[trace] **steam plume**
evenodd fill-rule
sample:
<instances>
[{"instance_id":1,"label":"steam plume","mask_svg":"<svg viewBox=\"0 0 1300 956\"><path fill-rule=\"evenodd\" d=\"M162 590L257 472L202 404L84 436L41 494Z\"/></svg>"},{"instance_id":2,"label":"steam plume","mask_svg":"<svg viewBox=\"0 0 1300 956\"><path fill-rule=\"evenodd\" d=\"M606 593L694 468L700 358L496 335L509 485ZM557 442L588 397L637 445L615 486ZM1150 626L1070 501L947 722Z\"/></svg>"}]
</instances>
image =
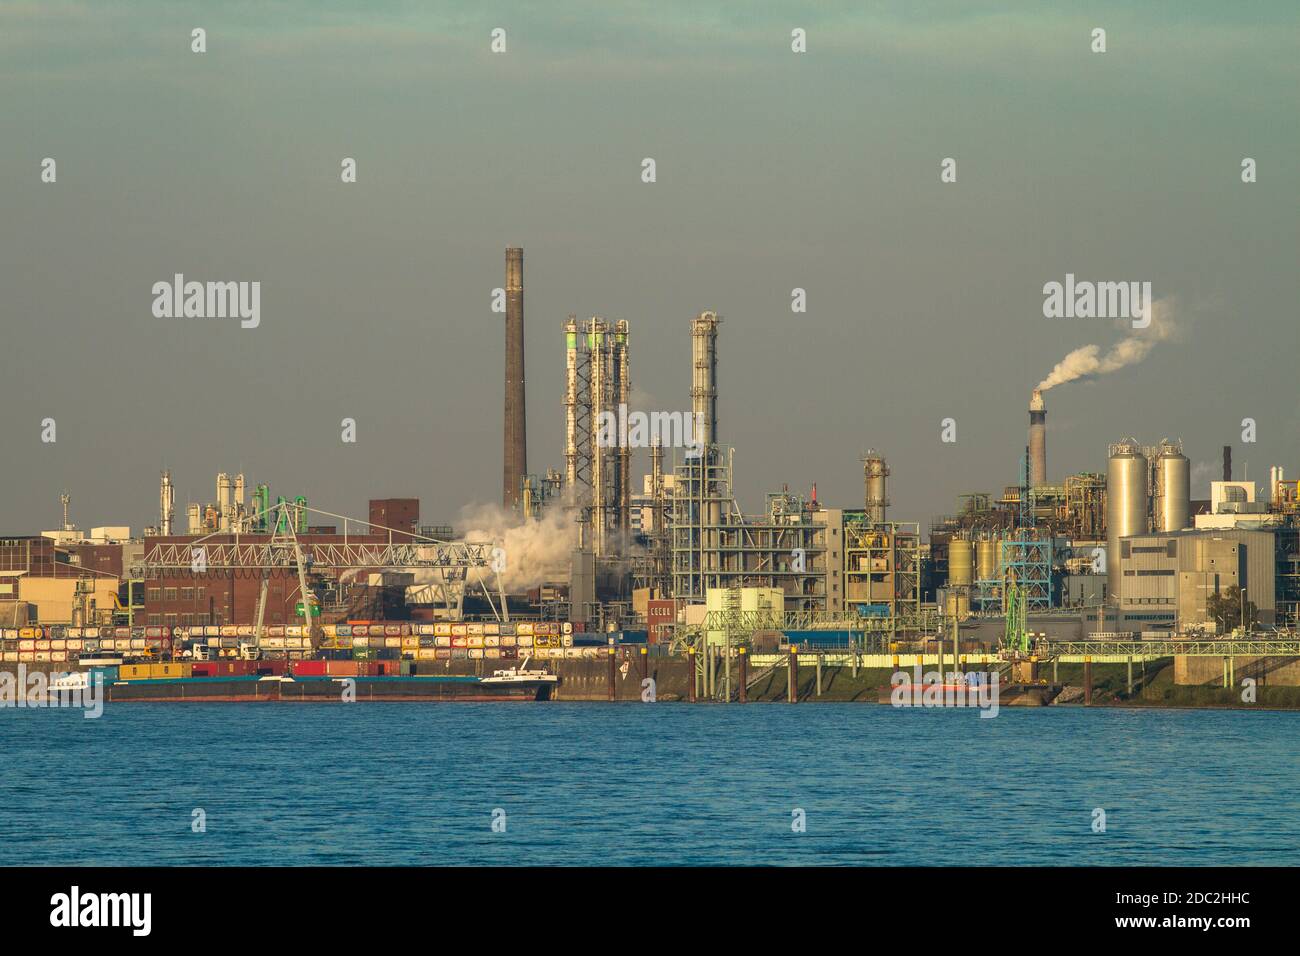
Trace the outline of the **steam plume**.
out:
<instances>
[{"instance_id":1,"label":"steam plume","mask_svg":"<svg viewBox=\"0 0 1300 956\"><path fill-rule=\"evenodd\" d=\"M1151 323L1147 328L1133 331L1103 354L1101 346L1093 344L1075 349L1057 363L1051 372L1037 387L1042 392L1059 385L1082 379L1091 379L1143 361L1157 344L1174 336L1176 329L1172 316L1172 307L1168 300L1158 300L1152 304Z\"/></svg>"},{"instance_id":2,"label":"steam plume","mask_svg":"<svg viewBox=\"0 0 1300 956\"><path fill-rule=\"evenodd\" d=\"M518 592L550 581L567 580L572 549L576 546L576 525L570 512L560 507L545 508L539 520L523 520L513 512L492 504L467 507L461 514L460 524L469 529L464 537L468 541L494 541L505 550L505 569L500 576L506 591ZM486 581L494 580L488 572L484 572Z\"/></svg>"}]
</instances>

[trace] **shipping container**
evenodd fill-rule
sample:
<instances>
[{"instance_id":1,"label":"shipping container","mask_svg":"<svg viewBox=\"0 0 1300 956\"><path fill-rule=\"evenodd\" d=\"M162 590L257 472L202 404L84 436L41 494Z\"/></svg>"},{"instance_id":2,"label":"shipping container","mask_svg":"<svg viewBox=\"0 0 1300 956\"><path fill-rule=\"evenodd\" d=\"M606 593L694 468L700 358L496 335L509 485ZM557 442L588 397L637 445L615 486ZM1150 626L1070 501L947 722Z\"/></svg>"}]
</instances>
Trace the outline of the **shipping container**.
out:
<instances>
[{"instance_id":1,"label":"shipping container","mask_svg":"<svg viewBox=\"0 0 1300 956\"><path fill-rule=\"evenodd\" d=\"M515 660L517 656L515 648L511 647L504 647L500 649L500 656L502 660Z\"/></svg>"},{"instance_id":2,"label":"shipping container","mask_svg":"<svg viewBox=\"0 0 1300 956\"><path fill-rule=\"evenodd\" d=\"M480 634L471 634L466 637L467 647L474 649L482 649L484 645L484 636Z\"/></svg>"},{"instance_id":3,"label":"shipping container","mask_svg":"<svg viewBox=\"0 0 1300 956\"><path fill-rule=\"evenodd\" d=\"M339 637L349 637L354 635L354 630L351 625L345 624L336 624L335 627L336 635Z\"/></svg>"},{"instance_id":4,"label":"shipping container","mask_svg":"<svg viewBox=\"0 0 1300 956\"><path fill-rule=\"evenodd\" d=\"M452 633L452 624L444 622L434 623L434 632L435 636L450 636Z\"/></svg>"},{"instance_id":5,"label":"shipping container","mask_svg":"<svg viewBox=\"0 0 1300 956\"><path fill-rule=\"evenodd\" d=\"M34 662L36 659L36 651L19 651L19 662Z\"/></svg>"},{"instance_id":6,"label":"shipping container","mask_svg":"<svg viewBox=\"0 0 1300 956\"><path fill-rule=\"evenodd\" d=\"M500 637L500 646L503 648L512 648L517 646L517 639L515 635L511 634L502 634Z\"/></svg>"},{"instance_id":7,"label":"shipping container","mask_svg":"<svg viewBox=\"0 0 1300 956\"><path fill-rule=\"evenodd\" d=\"M516 625L516 632L518 636L534 636L534 625L530 622L518 622Z\"/></svg>"},{"instance_id":8,"label":"shipping container","mask_svg":"<svg viewBox=\"0 0 1300 956\"><path fill-rule=\"evenodd\" d=\"M440 660L449 660L452 656L452 649L444 647L440 647L435 650L435 659Z\"/></svg>"},{"instance_id":9,"label":"shipping container","mask_svg":"<svg viewBox=\"0 0 1300 956\"><path fill-rule=\"evenodd\" d=\"M51 650L51 640L42 638L35 641L35 649L38 651L47 651Z\"/></svg>"},{"instance_id":10,"label":"shipping container","mask_svg":"<svg viewBox=\"0 0 1300 956\"><path fill-rule=\"evenodd\" d=\"M468 633L466 624L451 624L451 633L453 637L464 637Z\"/></svg>"},{"instance_id":11,"label":"shipping container","mask_svg":"<svg viewBox=\"0 0 1300 956\"><path fill-rule=\"evenodd\" d=\"M436 650L433 648L425 648L423 647L418 650L417 655L418 659L422 661L432 660L436 660Z\"/></svg>"},{"instance_id":12,"label":"shipping container","mask_svg":"<svg viewBox=\"0 0 1300 956\"><path fill-rule=\"evenodd\" d=\"M516 633L516 626L514 622L507 623L501 623L499 626L499 634L503 636L509 635L513 637Z\"/></svg>"},{"instance_id":13,"label":"shipping container","mask_svg":"<svg viewBox=\"0 0 1300 956\"><path fill-rule=\"evenodd\" d=\"M488 622L484 624L484 636L500 636L500 625L495 622Z\"/></svg>"},{"instance_id":14,"label":"shipping container","mask_svg":"<svg viewBox=\"0 0 1300 956\"><path fill-rule=\"evenodd\" d=\"M435 647L442 648L450 648L453 638L449 635L439 635L434 638Z\"/></svg>"},{"instance_id":15,"label":"shipping container","mask_svg":"<svg viewBox=\"0 0 1300 956\"><path fill-rule=\"evenodd\" d=\"M467 659L469 653L467 648L461 647L453 647L451 650L451 659Z\"/></svg>"},{"instance_id":16,"label":"shipping container","mask_svg":"<svg viewBox=\"0 0 1300 956\"><path fill-rule=\"evenodd\" d=\"M403 649L414 649L420 647L420 639L416 636L403 636L400 640Z\"/></svg>"},{"instance_id":17,"label":"shipping container","mask_svg":"<svg viewBox=\"0 0 1300 956\"><path fill-rule=\"evenodd\" d=\"M36 648L36 641L33 639L20 639L18 643L19 650L27 652L34 651Z\"/></svg>"}]
</instances>

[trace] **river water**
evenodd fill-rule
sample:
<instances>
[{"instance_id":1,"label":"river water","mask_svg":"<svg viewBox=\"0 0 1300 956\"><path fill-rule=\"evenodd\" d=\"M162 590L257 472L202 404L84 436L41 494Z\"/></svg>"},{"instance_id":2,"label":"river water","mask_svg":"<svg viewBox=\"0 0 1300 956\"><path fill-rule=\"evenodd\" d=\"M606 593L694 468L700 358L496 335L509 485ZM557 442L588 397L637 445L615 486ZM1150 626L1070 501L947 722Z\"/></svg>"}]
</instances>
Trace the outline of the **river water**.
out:
<instances>
[{"instance_id":1,"label":"river water","mask_svg":"<svg viewBox=\"0 0 1300 956\"><path fill-rule=\"evenodd\" d=\"M971 710L923 710L859 704L551 704L110 704L98 720L67 710L0 710L0 865L357 864L791 864L1229 865L1300 864L1300 715L1269 712L1055 708L1002 711L990 720Z\"/></svg>"}]
</instances>

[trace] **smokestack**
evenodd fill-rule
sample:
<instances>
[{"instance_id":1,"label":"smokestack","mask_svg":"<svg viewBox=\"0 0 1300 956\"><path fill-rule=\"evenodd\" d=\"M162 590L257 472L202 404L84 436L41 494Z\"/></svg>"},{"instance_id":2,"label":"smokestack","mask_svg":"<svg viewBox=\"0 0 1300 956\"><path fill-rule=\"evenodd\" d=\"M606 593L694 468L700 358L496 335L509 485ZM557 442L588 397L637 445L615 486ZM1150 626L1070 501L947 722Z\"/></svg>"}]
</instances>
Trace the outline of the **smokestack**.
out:
<instances>
[{"instance_id":1,"label":"smokestack","mask_svg":"<svg viewBox=\"0 0 1300 956\"><path fill-rule=\"evenodd\" d=\"M1222 480L1226 482L1232 481L1232 472L1231 449L1230 444L1223 446L1223 463Z\"/></svg>"},{"instance_id":2,"label":"smokestack","mask_svg":"<svg viewBox=\"0 0 1300 956\"><path fill-rule=\"evenodd\" d=\"M523 249L509 246L506 250L506 287L504 442L503 502L506 508L515 509L519 507L523 477L527 473L526 452L526 432L523 293Z\"/></svg>"},{"instance_id":3,"label":"smokestack","mask_svg":"<svg viewBox=\"0 0 1300 956\"><path fill-rule=\"evenodd\" d=\"M1045 410L1041 390L1037 388L1033 390L1029 407L1029 433L1030 487L1038 487L1046 484L1046 455Z\"/></svg>"},{"instance_id":4,"label":"smokestack","mask_svg":"<svg viewBox=\"0 0 1300 956\"><path fill-rule=\"evenodd\" d=\"M706 447L717 443L717 364L716 343L720 318L715 312L705 311L700 313L691 323L692 345L692 386L691 390L693 418L696 440Z\"/></svg>"},{"instance_id":5,"label":"smokestack","mask_svg":"<svg viewBox=\"0 0 1300 956\"><path fill-rule=\"evenodd\" d=\"M174 492L169 471L163 470L160 485L160 521L159 525L161 535L168 536L172 534L172 527L174 511Z\"/></svg>"}]
</instances>

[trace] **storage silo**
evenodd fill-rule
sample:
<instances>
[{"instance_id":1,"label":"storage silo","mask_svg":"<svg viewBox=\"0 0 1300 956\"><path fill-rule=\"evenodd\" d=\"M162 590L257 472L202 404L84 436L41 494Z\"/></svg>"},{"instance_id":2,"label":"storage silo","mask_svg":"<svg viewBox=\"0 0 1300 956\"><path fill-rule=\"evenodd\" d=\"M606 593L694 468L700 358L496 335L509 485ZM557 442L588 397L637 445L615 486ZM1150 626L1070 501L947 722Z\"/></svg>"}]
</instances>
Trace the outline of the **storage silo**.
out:
<instances>
[{"instance_id":1,"label":"storage silo","mask_svg":"<svg viewBox=\"0 0 1300 956\"><path fill-rule=\"evenodd\" d=\"M995 580L999 577L998 572L998 547L999 543L996 536L991 535L978 541L977 560L978 580Z\"/></svg>"},{"instance_id":2,"label":"storage silo","mask_svg":"<svg viewBox=\"0 0 1300 956\"><path fill-rule=\"evenodd\" d=\"M1190 461L1184 454L1180 443L1161 441L1156 464L1157 497L1154 511L1156 530L1163 532L1179 531L1190 525Z\"/></svg>"},{"instance_id":3,"label":"storage silo","mask_svg":"<svg viewBox=\"0 0 1300 956\"><path fill-rule=\"evenodd\" d=\"M958 587L969 586L973 583L972 576L972 563L974 542L968 539L955 537L949 540L949 568L948 583L950 587Z\"/></svg>"},{"instance_id":4,"label":"storage silo","mask_svg":"<svg viewBox=\"0 0 1300 956\"><path fill-rule=\"evenodd\" d=\"M1108 600L1117 604L1122 580L1120 564L1120 538L1147 532L1147 472L1148 464L1142 448L1131 438L1110 446L1107 473L1107 556Z\"/></svg>"}]
</instances>

